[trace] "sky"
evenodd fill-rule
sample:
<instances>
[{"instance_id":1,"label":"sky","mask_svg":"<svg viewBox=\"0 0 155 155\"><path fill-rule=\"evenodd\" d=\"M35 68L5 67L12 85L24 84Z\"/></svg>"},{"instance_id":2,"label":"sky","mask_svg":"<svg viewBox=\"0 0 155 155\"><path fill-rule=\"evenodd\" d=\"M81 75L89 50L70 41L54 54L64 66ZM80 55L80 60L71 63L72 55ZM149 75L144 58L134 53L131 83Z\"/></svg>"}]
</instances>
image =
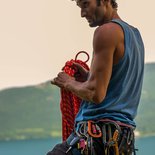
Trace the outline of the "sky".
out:
<instances>
[{"instance_id":1,"label":"sky","mask_svg":"<svg viewBox=\"0 0 155 155\"><path fill-rule=\"evenodd\" d=\"M12 87L17 87L29 85L34 85L53 79L69 59L74 59L77 52L83 50L88 52L91 59L92 55L92 39L95 28L90 28L86 20L80 17L80 10L72 0L0 0L0 90ZM153 0L146 1L138 0L117 0L119 6L118 8L118 12L121 18L125 21L139 29L143 38L146 52L145 57L145 63L155 62L155 28L154 11L155 1ZM86 58L84 55L78 57L84 61ZM89 60L88 65L89 65L91 60Z\"/></svg>"}]
</instances>

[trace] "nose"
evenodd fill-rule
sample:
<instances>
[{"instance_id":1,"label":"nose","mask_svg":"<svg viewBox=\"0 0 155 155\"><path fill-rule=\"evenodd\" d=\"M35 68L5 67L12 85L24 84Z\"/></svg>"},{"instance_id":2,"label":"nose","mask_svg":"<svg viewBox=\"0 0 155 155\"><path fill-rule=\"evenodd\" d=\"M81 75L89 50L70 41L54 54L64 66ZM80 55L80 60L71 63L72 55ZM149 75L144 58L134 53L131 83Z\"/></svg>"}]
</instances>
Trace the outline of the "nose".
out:
<instances>
[{"instance_id":1,"label":"nose","mask_svg":"<svg viewBox=\"0 0 155 155\"><path fill-rule=\"evenodd\" d=\"M81 17L86 17L86 11L83 9L81 9Z\"/></svg>"}]
</instances>

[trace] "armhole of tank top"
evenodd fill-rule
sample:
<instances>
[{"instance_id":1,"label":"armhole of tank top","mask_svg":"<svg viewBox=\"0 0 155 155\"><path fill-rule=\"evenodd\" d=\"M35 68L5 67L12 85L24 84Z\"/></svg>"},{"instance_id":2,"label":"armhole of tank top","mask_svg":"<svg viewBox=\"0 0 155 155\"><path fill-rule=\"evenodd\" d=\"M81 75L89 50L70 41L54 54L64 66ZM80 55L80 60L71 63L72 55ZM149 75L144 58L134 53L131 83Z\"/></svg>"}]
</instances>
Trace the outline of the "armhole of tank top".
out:
<instances>
[{"instance_id":1,"label":"armhole of tank top","mask_svg":"<svg viewBox=\"0 0 155 155\"><path fill-rule=\"evenodd\" d=\"M123 32L124 36L124 54L122 58L121 58L117 64L113 65L113 69L114 68L120 65L121 63L122 65L122 63L125 58L127 53L126 50L126 37L124 28L122 24L117 20L113 20L110 22L112 22L120 26Z\"/></svg>"}]
</instances>

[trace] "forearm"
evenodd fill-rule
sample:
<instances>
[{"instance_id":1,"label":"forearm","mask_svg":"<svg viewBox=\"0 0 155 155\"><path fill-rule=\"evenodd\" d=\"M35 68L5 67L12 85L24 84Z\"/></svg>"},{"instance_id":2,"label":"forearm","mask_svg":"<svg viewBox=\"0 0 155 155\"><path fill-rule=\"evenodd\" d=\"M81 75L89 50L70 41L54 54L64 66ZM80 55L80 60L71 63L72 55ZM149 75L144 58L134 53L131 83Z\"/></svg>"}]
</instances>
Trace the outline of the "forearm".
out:
<instances>
[{"instance_id":1,"label":"forearm","mask_svg":"<svg viewBox=\"0 0 155 155\"><path fill-rule=\"evenodd\" d=\"M71 77L64 72L60 72L57 77L52 80L51 83L58 86L59 87L67 90L71 92L80 98L87 101L92 102L97 104L102 102L105 96L105 91L103 86L104 86L103 82L103 78L104 77L100 76L101 78L94 76L100 74L100 71L99 73L91 74L88 79L84 82L77 81L74 77Z\"/></svg>"},{"instance_id":2,"label":"forearm","mask_svg":"<svg viewBox=\"0 0 155 155\"><path fill-rule=\"evenodd\" d=\"M79 82L72 79L72 80L67 83L65 87L65 89L69 90L70 91L77 96L82 99L87 101L94 102L93 97L94 99L94 88L88 81L84 82Z\"/></svg>"}]
</instances>

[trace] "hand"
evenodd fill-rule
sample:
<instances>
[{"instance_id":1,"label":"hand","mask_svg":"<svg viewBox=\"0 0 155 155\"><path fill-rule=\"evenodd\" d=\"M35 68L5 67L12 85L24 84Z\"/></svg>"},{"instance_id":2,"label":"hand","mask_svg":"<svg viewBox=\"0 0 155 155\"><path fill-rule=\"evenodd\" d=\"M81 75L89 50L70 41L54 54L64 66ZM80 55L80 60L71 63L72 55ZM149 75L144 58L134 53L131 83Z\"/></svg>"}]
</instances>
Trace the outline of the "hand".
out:
<instances>
[{"instance_id":1,"label":"hand","mask_svg":"<svg viewBox=\"0 0 155 155\"><path fill-rule=\"evenodd\" d=\"M78 63L73 63L73 65L77 70L77 71L74 76L76 80L77 81L81 82L85 82L87 80L88 74L89 72L82 66Z\"/></svg>"},{"instance_id":2,"label":"hand","mask_svg":"<svg viewBox=\"0 0 155 155\"><path fill-rule=\"evenodd\" d=\"M74 80L74 78L69 76L69 75L64 72L59 72L61 73L58 73L57 77L52 80L51 83L52 84L57 86L61 88L65 88L68 82L72 80Z\"/></svg>"}]
</instances>

